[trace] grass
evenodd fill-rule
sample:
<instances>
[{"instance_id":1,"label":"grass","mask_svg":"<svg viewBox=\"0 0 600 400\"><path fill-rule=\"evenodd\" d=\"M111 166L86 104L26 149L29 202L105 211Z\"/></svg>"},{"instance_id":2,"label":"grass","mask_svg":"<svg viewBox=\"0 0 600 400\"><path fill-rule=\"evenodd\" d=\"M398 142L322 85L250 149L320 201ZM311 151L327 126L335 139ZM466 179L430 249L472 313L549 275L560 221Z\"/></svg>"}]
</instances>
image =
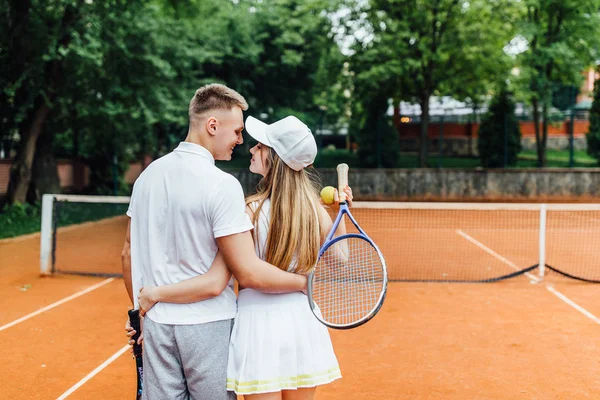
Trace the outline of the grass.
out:
<instances>
[{"instance_id":1,"label":"grass","mask_svg":"<svg viewBox=\"0 0 600 400\"><path fill-rule=\"evenodd\" d=\"M569 167L569 151L565 150L547 149L547 162L549 166L564 167ZM584 150L574 150L574 167L598 167L598 161L592 157ZM520 161L533 161L533 166L535 166L537 158L537 154L535 150L523 150L518 157Z\"/></svg>"},{"instance_id":2,"label":"grass","mask_svg":"<svg viewBox=\"0 0 600 400\"><path fill-rule=\"evenodd\" d=\"M39 203L34 205L17 203L11 206L4 207L0 213L0 226L2 226L0 233L0 239L13 237L40 231L41 221L41 206ZM124 215L127 209L127 204L83 203L59 203L56 211L58 226L63 226L102 219L113 216Z\"/></svg>"},{"instance_id":3,"label":"grass","mask_svg":"<svg viewBox=\"0 0 600 400\"><path fill-rule=\"evenodd\" d=\"M346 150L341 150L326 150L319 153L314 164L316 168L334 168L340 163L344 162L353 168L359 168L359 161L357 155ZM474 168L481 167L480 159L474 157L454 157L444 156L441 160L437 153L430 153L428 159L428 168ZM547 149L547 167L552 168L569 168L569 154L568 150L561 150ZM533 168L537 167L537 155L535 150L523 150L518 156L517 165L510 168ZM598 167L599 165L597 160L590 156L583 150L576 150L574 153L574 167L583 168ZM244 155L238 155L228 162L221 162L217 161L216 165L224 169L240 168L244 169L248 168L251 158ZM418 168L418 157L416 153L401 153L398 158L398 168Z\"/></svg>"},{"instance_id":4,"label":"grass","mask_svg":"<svg viewBox=\"0 0 600 400\"><path fill-rule=\"evenodd\" d=\"M430 153L427 164L429 168L463 168L467 169L481 167L480 159L476 157L445 156L441 159L437 153ZM355 154L345 150L337 150L319 154L315 163L316 168L332 168L342 162L346 162L350 166L355 168L359 166L358 160ZM568 150L561 150L547 149L547 167L552 168L569 168L569 154ZM574 153L574 167L581 168L594 168L599 166L598 161L589 155L583 150L576 150ZM518 154L517 164L514 168L533 168L537 167L537 155L535 150L525 150ZM400 153L398 160L398 168L418 168L418 155L414 153Z\"/></svg>"},{"instance_id":5,"label":"grass","mask_svg":"<svg viewBox=\"0 0 600 400\"><path fill-rule=\"evenodd\" d=\"M466 157L444 157L440 159L437 155L430 153L427 164L429 168L475 168L480 166L480 162L478 158ZM400 154L398 161L398 168L418 168L418 156L415 154Z\"/></svg>"}]
</instances>

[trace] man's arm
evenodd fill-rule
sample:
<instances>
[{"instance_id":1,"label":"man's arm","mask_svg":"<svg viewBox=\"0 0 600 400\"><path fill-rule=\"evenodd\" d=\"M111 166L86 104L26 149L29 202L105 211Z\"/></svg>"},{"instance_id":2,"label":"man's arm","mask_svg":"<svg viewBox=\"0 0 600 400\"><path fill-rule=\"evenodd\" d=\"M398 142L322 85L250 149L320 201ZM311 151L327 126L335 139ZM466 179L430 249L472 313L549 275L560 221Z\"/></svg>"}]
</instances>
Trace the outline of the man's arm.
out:
<instances>
[{"instance_id":1,"label":"man's arm","mask_svg":"<svg viewBox=\"0 0 600 400\"><path fill-rule=\"evenodd\" d=\"M129 218L124 245L121 256L122 264L122 269L125 286L132 304L134 304L133 297L132 281L131 270L131 249L130 236L131 222L131 218Z\"/></svg>"},{"instance_id":2,"label":"man's arm","mask_svg":"<svg viewBox=\"0 0 600 400\"><path fill-rule=\"evenodd\" d=\"M229 268L242 287L249 288L269 293L284 293L289 292L302 291L306 289L307 281L306 276L284 271L262 260L256 255L252 237L250 231L220 237L216 239L219 249L222 254Z\"/></svg>"}]
</instances>

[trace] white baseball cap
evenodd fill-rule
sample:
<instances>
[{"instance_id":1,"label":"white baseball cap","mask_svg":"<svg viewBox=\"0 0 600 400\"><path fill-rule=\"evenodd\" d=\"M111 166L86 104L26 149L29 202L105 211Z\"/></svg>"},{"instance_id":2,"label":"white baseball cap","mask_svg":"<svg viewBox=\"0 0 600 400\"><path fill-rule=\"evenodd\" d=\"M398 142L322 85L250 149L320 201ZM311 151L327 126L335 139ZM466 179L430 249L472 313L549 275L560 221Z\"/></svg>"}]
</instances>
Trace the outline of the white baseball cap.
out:
<instances>
[{"instance_id":1,"label":"white baseball cap","mask_svg":"<svg viewBox=\"0 0 600 400\"><path fill-rule=\"evenodd\" d=\"M246 119L245 128L249 135L259 142L274 149L278 156L291 168L296 171L299 171L313 163L317 154L317 146L314 138L309 128L295 116L289 116L282 119L271 124L267 124L251 116Z\"/></svg>"}]
</instances>

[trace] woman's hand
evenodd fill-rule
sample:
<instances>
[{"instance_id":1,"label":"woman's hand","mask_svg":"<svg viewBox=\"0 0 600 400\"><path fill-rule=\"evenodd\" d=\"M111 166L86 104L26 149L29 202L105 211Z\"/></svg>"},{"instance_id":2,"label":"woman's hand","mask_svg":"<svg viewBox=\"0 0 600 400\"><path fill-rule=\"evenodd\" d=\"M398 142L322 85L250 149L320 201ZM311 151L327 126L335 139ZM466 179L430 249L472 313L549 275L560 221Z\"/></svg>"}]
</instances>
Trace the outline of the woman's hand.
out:
<instances>
[{"instance_id":1,"label":"woman's hand","mask_svg":"<svg viewBox=\"0 0 600 400\"><path fill-rule=\"evenodd\" d=\"M136 333L136 331L131 327L129 318L128 320L127 318L126 327L125 325L126 335L129 339L128 344L131 346L133 346L135 342L132 338ZM139 337L137 342L141 345L143 342L143 318L140 318L140 328L142 331ZM131 348L129 352L133 354L133 348Z\"/></svg>"},{"instance_id":2,"label":"woman's hand","mask_svg":"<svg viewBox=\"0 0 600 400\"><path fill-rule=\"evenodd\" d=\"M158 302L156 295L157 287L150 286L144 287L140 289L138 296L138 300L140 315L143 316Z\"/></svg>"},{"instance_id":3,"label":"woman's hand","mask_svg":"<svg viewBox=\"0 0 600 400\"><path fill-rule=\"evenodd\" d=\"M353 196L351 187L347 185L344 189L344 192L346 196L346 201L348 205L348 207L352 207L353 200ZM339 201L339 197L336 189L334 196L334 200L335 202L337 197Z\"/></svg>"},{"instance_id":4,"label":"woman's hand","mask_svg":"<svg viewBox=\"0 0 600 400\"><path fill-rule=\"evenodd\" d=\"M339 210L339 208L340 200L338 190L336 187L334 190L334 202L328 205L323 203L322 199L320 199L321 204L325 206L326 207L330 207L334 209L335 211ZM348 207L352 207L353 199L352 189L348 185L344 188L344 192L346 196L346 200Z\"/></svg>"}]
</instances>

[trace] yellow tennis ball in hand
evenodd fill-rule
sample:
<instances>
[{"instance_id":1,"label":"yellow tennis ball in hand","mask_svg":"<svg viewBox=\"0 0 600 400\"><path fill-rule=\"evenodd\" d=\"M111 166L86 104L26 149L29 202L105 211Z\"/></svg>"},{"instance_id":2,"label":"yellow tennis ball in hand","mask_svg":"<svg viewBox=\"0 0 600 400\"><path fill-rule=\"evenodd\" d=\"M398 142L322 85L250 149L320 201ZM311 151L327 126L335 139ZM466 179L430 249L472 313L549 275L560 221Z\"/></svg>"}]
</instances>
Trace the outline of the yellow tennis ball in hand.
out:
<instances>
[{"instance_id":1,"label":"yellow tennis ball in hand","mask_svg":"<svg viewBox=\"0 0 600 400\"><path fill-rule=\"evenodd\" d=\"M334 194L335 190L334 187L330 186L326 186L321 190L320 195L321 198L324 204L332 204L334 201Z\"/></svg>"}]
</instances>

